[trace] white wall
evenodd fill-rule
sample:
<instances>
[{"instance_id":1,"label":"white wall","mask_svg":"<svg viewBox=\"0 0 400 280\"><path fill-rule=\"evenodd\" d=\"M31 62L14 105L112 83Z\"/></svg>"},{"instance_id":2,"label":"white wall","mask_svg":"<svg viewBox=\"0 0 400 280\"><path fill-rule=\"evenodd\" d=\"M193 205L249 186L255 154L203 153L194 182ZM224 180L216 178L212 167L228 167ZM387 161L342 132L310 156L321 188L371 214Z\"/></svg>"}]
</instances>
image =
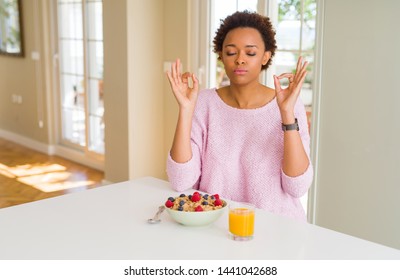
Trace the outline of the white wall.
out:
<instances>
[{"instance_id":1,"label":"white wall","mask_svg":"<svg viewBox=\"0 0 400 280\"><path fill-rule=\"evenodd\" d=\"M400 249L400 120L399 122L400 91L398 84L400 77L400 32L396 31L395 26L400 26L400 1L394 0L375 1L355 0L327 0L319 2L323 4L323 33L319 131L319 143L316 189L316 224L328 228Z\"/></svg>"},{"instance_id":2,"label":"white wall","mask_svg":"<svg viewBox=\"0 0 400 280\"><path fill-rule=\"evenodd\" d=\"M189 24L188 16L189 2L193 0L164 0L164 27L163 31L164 39L164 60L169 62L173 61L177 58L180 58L183 65L183 71L194 71L188 67L189 61L188 57L190 51L188 46L189 42ZM166 158L170 150L172 143L178 117L178 104L172 92L168 81L164 73L162 79L164 83L163 91L164 93L164 140L163 163L166 164ZM162 178L163 179L167 179L166 172Z\"/></svg>"},{"instance_id":3,"label":"white wall","mask_svg":"<svg viewBox=\"0 0 400 280\"><path fill-rule=\"evenodd\" d=\"M128 19L127 5L127 1L121 1L103 0L103 21L104 43L104 99L105 113L104 117L106 126L105 131L105 180L112 182L117 182L124 181L129 179L129 157L128 118L128 81L129 77L127 56L129 51L127 39L128 29L127 23Z\"/></svg>"},{"instance_id":4,"label":"white wall","mask_svg":"<svg viewBox=\"0 0 400 280\"><path fill-rule=\"evenodd\" d=\"M127 0L128 36L128 110L129 164L129 179L145 176L152 176L160 178L164 176L165 172L164 135L164 82L163 66L164 52L164 36L163 32L164 20L164 1L160 0Z\"/></svg>"},{"instance_id":5,"label":"white wall","mask_svg":"<svg viewBox=\"0 0 400 280\"><path fill-rule=\"evenodd\" d=\"M117 182L144 176L165 177L164 128L164 78L163 71L164 49L164 0L126 0L122 1L104 0L104 49L105 65L104 70L106 135L105 170L106 181Z\"/></svg>"}]
</instances>

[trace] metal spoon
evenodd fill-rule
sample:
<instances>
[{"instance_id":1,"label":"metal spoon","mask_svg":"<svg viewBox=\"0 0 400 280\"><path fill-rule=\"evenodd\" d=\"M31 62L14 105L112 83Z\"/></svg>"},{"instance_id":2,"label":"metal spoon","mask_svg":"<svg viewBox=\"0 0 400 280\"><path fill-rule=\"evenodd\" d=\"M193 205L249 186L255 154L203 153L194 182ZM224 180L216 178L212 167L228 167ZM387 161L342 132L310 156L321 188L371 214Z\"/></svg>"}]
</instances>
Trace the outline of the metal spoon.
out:
<instances>
[{"instance_id":1,"label":"metal spoon","mask_svg":"<svg viewBox=\"0 0 400 280\"><path fill-rule=\"evenodd\" d=\"M159 217L160 214L164 211L166 207L164 206L160 206L159 209L153 218L148 219L148 223L155 224L161 222L161 219Z\"/></svg>"}]
</instances>

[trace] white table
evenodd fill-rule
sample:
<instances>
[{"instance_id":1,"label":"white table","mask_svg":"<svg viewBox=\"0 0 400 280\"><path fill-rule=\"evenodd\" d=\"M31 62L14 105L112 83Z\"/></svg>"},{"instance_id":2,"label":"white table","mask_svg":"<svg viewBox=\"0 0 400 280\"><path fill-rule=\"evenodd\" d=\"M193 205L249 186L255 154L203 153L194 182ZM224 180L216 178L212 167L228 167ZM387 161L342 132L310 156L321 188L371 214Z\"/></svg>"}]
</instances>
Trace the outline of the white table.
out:
<instances>
[{"instance_id":1,"label":"white table","mask_svg":"<svg viewBox=\"0 0 400 280\"><path fill-rule=\"evenodd\" d=\"M178 195L170 187L168 182L149 177L106 186L99 188L6 208L0 210L0 259L150 259L282 259L400 259L400 251L316 226L277 216L262 210L256 209L255 236L253 240L244 242L234 241L228 238L228 215L227 210L218 221L209 226L196 228L183 226L174 222L165 211L162 215L162 222L158 224L148 224L146 220L154 215L159 205L163 204L168 197Z\"/></svg>"}]
</instances>

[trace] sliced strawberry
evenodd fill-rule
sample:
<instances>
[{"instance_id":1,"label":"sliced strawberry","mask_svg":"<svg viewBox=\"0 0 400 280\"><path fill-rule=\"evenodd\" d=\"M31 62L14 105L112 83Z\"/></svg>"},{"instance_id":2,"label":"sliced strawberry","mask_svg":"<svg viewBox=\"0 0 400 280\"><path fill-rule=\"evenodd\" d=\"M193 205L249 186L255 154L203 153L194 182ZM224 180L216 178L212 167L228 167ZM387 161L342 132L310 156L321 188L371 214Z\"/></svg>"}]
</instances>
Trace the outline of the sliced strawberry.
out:
<instances>
[{"instance_id":1,"label":"sliced strawberry","mask_svg":"<svg viewBox=\"0 0 400 280\"><path fill-rule=\"evenodd\" d=\"M203 209L199 204L195 209L196 212L200 212L204 210Z\"/></svg>"},{"instance_id":2,"label":"sliced strawberry","mask_svg":"<svg viewBox=\"0 0 400 280\"><path fill-rule=\"evenodd\" d=\"M220 199L219 194L215 194L213 195L215 199L219 199L219 197Z\"/></svg>"}]
</instances>

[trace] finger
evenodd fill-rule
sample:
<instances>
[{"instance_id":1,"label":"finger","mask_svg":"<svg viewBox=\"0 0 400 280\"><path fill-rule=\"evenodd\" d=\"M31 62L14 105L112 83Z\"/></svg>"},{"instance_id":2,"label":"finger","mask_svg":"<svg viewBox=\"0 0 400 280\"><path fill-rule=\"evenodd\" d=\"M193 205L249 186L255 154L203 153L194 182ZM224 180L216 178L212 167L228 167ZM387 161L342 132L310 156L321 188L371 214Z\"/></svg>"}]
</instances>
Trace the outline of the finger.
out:
<instances>
[{"instance_id":1,"label":"finger","mask_svg":"<svg viewBox=\"0 0 400 280\"><path fill-rule=\"evenodd\" d=\"M301 70L307 71L307 66L308 68L309 62L307 61L305 61L303 65L303 69Z\"/></svg>"},{"instance_id":2,"label":"finger","mask_svg":"<svg viewBox=\"0 0 400 280\"><path fill-rule=\"evenodd\" d=\"M294 74L290 73L284 73L282 74L277 77L279 80L282 79L286 78L290 81L288 82L291 83L294 81Z\"/></svg>"},{"instance_id":3,"label":"finger","mask_svg":"<svg viewBox=\"0 0 400 280\"><path fill-rule=\"evenodd\" d=\"M297 63L296 72L294 78L294 80L298 82L300 78L301 77L303 72L307 70L308 62L303 60L303 57L299 57L299 59Z\"/></svg>"},{"instance_id":4,"label":"finger","mask_svg":"<svg viewBox=\"0 0 400 280\"><path fill-rule=\"evenodd\" d=\"M177 96L177 85L173 77L171 72L169 71L167 71L167 75L170 86L174 95Z\"/></svg>"},{"instance_id":5,"label":"finger","mask_svg":"<svg viewBox=\"0 0 400 280\"><path fill-rule=\"evenodd\" d=\"M177 62L173 62L171 66L171 74L173 75L171 75L175 83L177 82L177 77L176 66Z\"/></svg>"},{"instance_id":6,"label":"finger","mask_svg":"<svg viewBox=\"0 0 400 280\"><path fill-rule=\"evenodd\" d=\"M298 59L296 69L296 73L300 71L302 67L302 64L303 58L301 55Z\"/></svg>"},{"instance_id":7,"label":"finger","mask_svg":"<svg viewBox=\"0 0 400 280\"><path fill-rule=\"evenodd\" d=\"M193 89L196 93L198 90L199 82L197 78L193 72L192 76L193 84Z\"/></svg>"},{"instance_id":8,"label":"finger","mask_svg":"<svg viewBox=\"0 0 400 280\"><path fill-rule=\"evenodd\" d=\"M308 61L304 61L304 63L302 60L301 64L298 65L298 68L296 72L300 72L306 69L306 68L309 63Z\"/></svg>"},{"instance_id":9,"label":"finger","mask_svg":"<svg viewBox=\"0 0 400 280\"><path fill-rule=\"evenodd\" d=\"M302 85L305 79L308 72L308 70L307 72L306 70L302 72L300 78L299 83L302 87Z\"/></svg>"},{"instance_id":10,"label":"finger","mask_svg":"<svg viewBox=\"0 0 400 280\"><path fill-rule=\"evenodd\" d=\"M172 64L173 76L174 79L176 84L179 85L180 85L182 81L181 78L181 71L180 73L181 66L181 62L179 58L177 58L175 62Z\"/></svg>"},{"instance_id":11,"label":"finger","mask_svg":"<svg viewBox=\"0 0 400 280\"><path fill-rule=\"evenodd\" d=\"M296 99L299 95L303 84L307 74L307 71L305 71L299 76L299 80L294 83L294 87L293 92L296 97Z\"/></svg>"},{"instance_id":12,"label":"finger","mask_svg":"<svg viewBox=\"0 0 400 280\"><path fill-rule=\"evenodd\" d=\"M168 80L172 86L171 82L172 84L173 78L170 70L167 70L166 73Z\"/></svg>"},{"instance_id":13,"label":"finger","mask_svg":"<svg viewBox=\"0 0 400 280\"><path fill-rule=\"evenodd\" d=\"M279 80L284 78L288 78L289 79L293 78L294 74L290 73L284 73L282 74L281 74L278 76L277 77Z\"/></svg>"},{"instance_id":14,"label":"finger","mask_svg":"<svg viewBox=\"0 0 400 280\"><path fill-rule=\"evenodd\" d=\"M188 78L192 76L193 75L189 72L185 72L181 77L182 77L182 82L186 84L188 84Z\"/></svg>"},{"instance_id":15,"label":"finger","mask_svg":"<svg viewBox=\"0 0 400 280\"><path fill-rule=\"evenodd\" d=\"M283 73L278 76L274 75L279 79L286 78L290 76L294 76L293 75L292 73Z\"/></svg>"},{"instance_id":16,"label":"finger","mask_svg":"<svg viewBox=\"0 0 400 280\"><path fill-rule=\"evenodd\" d=\"M169 82L172 88L175 86L175 81L172 75L171 71L166 71L166 74Z\"/></svg>"},{"instance_id":17,"label":"finger","mask_svg":"<svg viewBox=\"0 0 400 280\"><path fill-rule=\"evenodd\" d=\"M282 90L279 78L275 75L273 76L274 80L275 91L278 92ZM282 76L281 74L280 76Z\"/></svg>"},{"instance_id":18,"label":"finger","mask_svg":"<svg viewBox=\"0 0 400 280\"><path fill-rule=\"evenodd\" d=\"M181 62L179 58L177 60L176 67L176 71L179 78L181 75L181 70L180 72L181 66Z\"/></svg>"},{"instance_id":19,"label":"finger","mask_svg":"<svg viewBox=\"0 0 400 280\"><path fill-rule=\"evenodd\" d=\"M310 62L306 61L301 65L300 66L300 67L297 71L296 69L295 81L298 82L301 78L303 75L303 73L307 71L307 67L309 63Z\"/></svg>"}]
</instances>

